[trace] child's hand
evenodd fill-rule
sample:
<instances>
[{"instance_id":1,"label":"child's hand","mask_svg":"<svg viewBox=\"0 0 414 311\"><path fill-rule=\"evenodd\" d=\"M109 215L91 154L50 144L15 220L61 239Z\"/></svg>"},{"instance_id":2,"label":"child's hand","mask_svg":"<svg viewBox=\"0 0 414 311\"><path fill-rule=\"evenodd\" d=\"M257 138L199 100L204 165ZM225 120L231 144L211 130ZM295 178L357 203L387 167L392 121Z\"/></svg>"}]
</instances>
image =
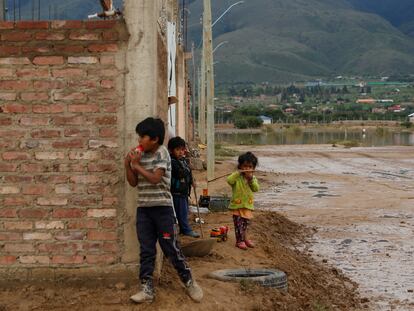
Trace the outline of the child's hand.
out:
<instances>
[{"instance_id":1,"label":"child's hand","mask_svg":"<svg viewBox=\"0 0 414 311\"><path fill-rule=\"evenodd\" d=\"M142 152L136 150L136 147L129 152L130 162L132 165L137 164L139 164L142 156Z\"/></svg>"}]
</instances>

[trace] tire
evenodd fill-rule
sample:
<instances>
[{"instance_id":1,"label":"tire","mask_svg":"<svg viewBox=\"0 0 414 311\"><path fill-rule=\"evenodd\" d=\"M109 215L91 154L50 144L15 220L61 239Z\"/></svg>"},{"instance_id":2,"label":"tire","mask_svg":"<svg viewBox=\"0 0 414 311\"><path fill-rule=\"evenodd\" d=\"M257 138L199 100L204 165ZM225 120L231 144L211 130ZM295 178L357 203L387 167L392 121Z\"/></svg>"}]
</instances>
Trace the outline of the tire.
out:
<instances>
[{"instance_id":1,"label":"tire","mask_svg":"<svg viewBox=\"0 0 414 311\"><path fill-rule=\"evenodd\" d=\"M215 271L209 274L210 277L221 281L237 282L244 281L250 281L258 284L265 287L272 287L280 289L287 290L288 286L287 281L287 276L285 272L275 269L262 269L224 269Z\"/></svg>"}]
</instances>

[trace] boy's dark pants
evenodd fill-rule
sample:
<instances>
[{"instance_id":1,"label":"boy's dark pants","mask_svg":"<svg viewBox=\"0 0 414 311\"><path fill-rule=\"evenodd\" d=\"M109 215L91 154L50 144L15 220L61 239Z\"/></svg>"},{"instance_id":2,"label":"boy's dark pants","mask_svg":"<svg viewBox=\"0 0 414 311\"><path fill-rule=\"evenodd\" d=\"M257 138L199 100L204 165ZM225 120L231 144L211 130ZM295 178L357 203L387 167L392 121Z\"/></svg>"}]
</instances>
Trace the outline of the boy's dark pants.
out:
<instances>
[{"instance_id":1,"label":"boy's dark pants","mask_svg":"<svg viewBox=\"0 0 414 311\"><path fill-rule=\"evenodd\" d=\"M180 230L180 233L185 234L191 233L192 229L188 222L188 197L184 195L173 194L173 199L174 207L176 214Z\"/></svg>"},{"instance_id":2,"label":"boy's dark pants","mask_svg":"<svg viewBox=\"0 0 414 311\"><path fill-rule=\"evenodd\" d=\"M192 278L190 269L186 262L178 243L177 238L176 221L172 207L160 206L153 207L141 207L137 208L137 215L136 226L138 238L140 245L140 271L139 276L141 281L153 278L153 273L155 265L156 251L156 243L158 239L161 248L164 254L170 261L177 271L180 278L185 284Z\"/></svg>"}]
</instances>

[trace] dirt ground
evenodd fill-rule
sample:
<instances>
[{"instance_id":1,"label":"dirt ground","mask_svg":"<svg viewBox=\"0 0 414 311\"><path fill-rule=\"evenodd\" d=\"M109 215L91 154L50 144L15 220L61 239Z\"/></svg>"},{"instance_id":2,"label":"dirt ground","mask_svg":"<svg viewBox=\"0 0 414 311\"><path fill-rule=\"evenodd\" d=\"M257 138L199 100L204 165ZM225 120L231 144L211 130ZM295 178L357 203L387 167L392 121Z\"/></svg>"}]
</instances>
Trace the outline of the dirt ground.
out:
<instances>
[{"instance_id":1,"label":"dirt ground","mask_svg":"<svg viewBox=\"0 0 414 311\"><path fill-rule=\"evenodd\" d=\"M229 212L205 214L204 234L208 234L209 229L221 225L229 225L231 229L228 242L216 243L211 255L201 258L187 258L205 294L203 302L199 304L194 303L187 297L169 263L164 265L160 284L156 285L157 293L156 300L150 305L139 306L129 302L128 298L138 290L137 282L115 282L111 284L80 284L76 286L64 284L12 284L0 290L0 310L230 310L367 310L381 310L408 310L412 307L410 297L402 299L394 293L389 297L381 297L382 280L390 276L379 274L383 279L375 279L376 275L387 268L387 259L398 279L405 276L396 266L406 264L405 273L410 277L410 253L413 249L407 242L412 235L413 165L414 148L384 149L344 149L325 146L250 147L259 157L260 164L257 174L262 188L256 197L258 209L255 214L250 233L257 244L257 248L242 252L234 246L234 232ZM288 292L237 283L226 283L211 279L206 275L213 270L242 267L254 268L261 267L280 269L288 274ZM235 159L218 161L216 168L216 176L221 176L231 172L235 167ZM210 194L231 193L223 177L209 184ZM400 291L412 296L411 278ZM396 228L404 228L405 239L400 236ZM202 177L198 172L199 189L203 188ZM379 232L384 228L391 228L389 233ZM388 294L395 284L387 284ZM399 245L394 250L392 244ZM244 151L246 147L237 147Z\"/></svg>"}]
</instances>

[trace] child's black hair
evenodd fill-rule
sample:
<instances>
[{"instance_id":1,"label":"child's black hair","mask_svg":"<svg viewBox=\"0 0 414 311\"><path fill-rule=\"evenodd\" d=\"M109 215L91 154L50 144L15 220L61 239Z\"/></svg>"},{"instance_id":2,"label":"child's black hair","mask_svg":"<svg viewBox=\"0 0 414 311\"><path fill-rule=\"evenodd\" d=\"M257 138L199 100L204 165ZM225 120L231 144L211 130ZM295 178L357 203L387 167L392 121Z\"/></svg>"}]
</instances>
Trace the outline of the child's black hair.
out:
<instances>
[{"instance_id":1,"label":"child's black hair","mask_svg":"<svg viewBox=\"0 0 414 311\"><path fill-rule=\"evenodd\" d=\"M251 152L247 152L239 156L238 161L238 168L240 168L243 163L247 162L252 164L255 169L258 163L258 160L256 156Z\"/></svg>"},{"instance_id":2,"label":"child's black hair","mask_svg":"<svg viewBox=\"0 0 414 311\"><path fill-rule=\"evenodd\" d=\"M186 143L185 140L178 136L171 138L168 143L168 148L171 152L172 151L176 148L182 147L186 147Z\"/></svg>"},{"instance_id":3,"label":"child's black hair","mask_svg":"<svg viewBox=\"0 0 414 311\"><path fill-rule=\"evenodd\" d=\"M158 118L149 117L138 123L135 130L138 135L141 136L147 135L153 140L158 137L158 144L161 145L163 144L165 135L165 128L164 124L162 120Z\"/></svg>"}]
</instances>

